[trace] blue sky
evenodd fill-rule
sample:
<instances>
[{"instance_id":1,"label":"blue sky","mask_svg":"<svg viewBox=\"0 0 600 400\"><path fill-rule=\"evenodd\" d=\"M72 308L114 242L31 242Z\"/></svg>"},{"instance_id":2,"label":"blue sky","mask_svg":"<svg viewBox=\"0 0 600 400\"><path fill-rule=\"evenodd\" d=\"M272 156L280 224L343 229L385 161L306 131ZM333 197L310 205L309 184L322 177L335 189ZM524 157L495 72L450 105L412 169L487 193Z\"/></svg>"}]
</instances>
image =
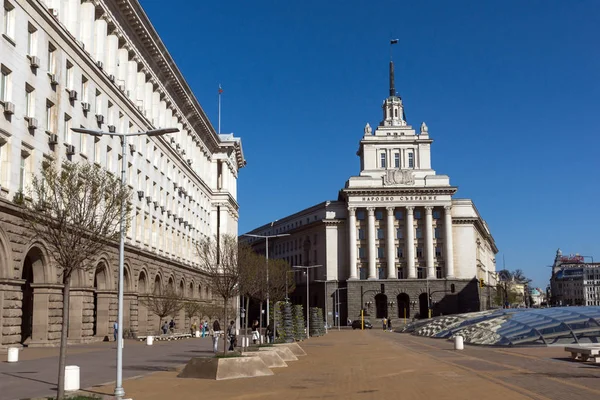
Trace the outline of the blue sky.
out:
<instances>
[{"instance_id":1,"label":"blue sky","mask_svg":"<svg viewBox=\"0 0 600 400\"><path fill-rule=\"evenodd\" d=\"M335 0L271 1L226 1L144 0L140 1L215 127L217 123L217 87L223 84L222 132L233 132L241 138L248 163L239 176L240 233L326 200L334 200L348 178L360 170L356 152L366 121L375 126L381 121L381 102L386 96L390 36L401 40L394 47L396 87L404 101L408 123L416 127L425 120L433 139L432 164L438 174L447 174L459 190L456 197L471 198L490 227L500 251L497 257L498 268L523 269L535 284L545 288L556 249L600 258L598 201L600 197L599 172L600 133L596 119L600 109L600 54L598 50L600 4L596 1L424 1L420 2Z\"/></svg>"}]
</instances>

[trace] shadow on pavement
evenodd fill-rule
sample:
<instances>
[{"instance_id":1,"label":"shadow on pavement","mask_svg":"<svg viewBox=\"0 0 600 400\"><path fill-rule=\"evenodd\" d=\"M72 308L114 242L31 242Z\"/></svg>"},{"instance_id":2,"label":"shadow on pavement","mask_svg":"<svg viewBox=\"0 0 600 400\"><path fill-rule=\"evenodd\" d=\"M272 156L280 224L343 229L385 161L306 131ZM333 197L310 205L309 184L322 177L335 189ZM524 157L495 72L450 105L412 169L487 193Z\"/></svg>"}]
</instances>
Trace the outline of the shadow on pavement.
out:
<instances>
[{"instance_id":1,"label":"shadow on pavement","mask_svg":"<svg viewBox=\"0 0 600 400\"><path fill-rule=\"evenodd\" d=\"M57 388L53 385L56 385L56 382L50 382L33 378L18 375L9 373L2 373L2 375L4 375L20 379L26 380L52 385L52 390L56 390ZM36 373L34 372L20 372L17 374L26 373Z\"/></svg>"}]
</instances>

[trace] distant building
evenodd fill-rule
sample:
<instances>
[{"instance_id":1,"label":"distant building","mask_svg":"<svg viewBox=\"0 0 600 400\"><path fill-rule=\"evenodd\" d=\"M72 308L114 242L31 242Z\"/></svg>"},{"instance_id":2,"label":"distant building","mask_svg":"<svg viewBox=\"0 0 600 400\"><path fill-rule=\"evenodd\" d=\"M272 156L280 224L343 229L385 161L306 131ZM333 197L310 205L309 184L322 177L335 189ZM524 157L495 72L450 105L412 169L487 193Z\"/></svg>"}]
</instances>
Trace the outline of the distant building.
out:
<instances>
[{"instance_id":1,"label":"distant building","mask_svg":"<svg viewBox=\"0 0 600 400\"><path fill-rule=\"evenodd\" d=\"M575 255L563 256L559 248L556 254L555 260L552 269L552 276L550 280L550 291L551 293L550 304L554 306L579 305L587 306L592 305L596 306L600 305L600 263L586 263L583 256L577 254Z\"/></svg>"},{"instance_id":2,"label":"distant building","mask_svg":"<svg viewBox=\"0 0 600 400\"><path fill-rule=\"evenodd\" d=\"M431 157L432 140L425 122L416 130L406 122L402 99L394 92L393 63L390 63L390 91L382 106L384 118L374 130L367 123L359 142L357 154L360 158L360 173L356 176L351 176L339 194L337 201L326 201L252 230L249 234L262 235L290 234L270 241L269 255L284 259L294 266L323 265L310 270L308 276L295 273L297 289L293 301L304 305L306 279L310 280L310 305L324 307L331 325L337 312L341 321L359 319L361 307L373 318L394 318L427 317L430 304L434 314L476 311L486 307L491 297L491 288L496 287L495 242L486 223L471 200L454 198L458 187L451 185L448 175L438 175L432 168ZM265 251L265 241L257 238L243 238L259 251Z\"/></svg>"}]
</instances>

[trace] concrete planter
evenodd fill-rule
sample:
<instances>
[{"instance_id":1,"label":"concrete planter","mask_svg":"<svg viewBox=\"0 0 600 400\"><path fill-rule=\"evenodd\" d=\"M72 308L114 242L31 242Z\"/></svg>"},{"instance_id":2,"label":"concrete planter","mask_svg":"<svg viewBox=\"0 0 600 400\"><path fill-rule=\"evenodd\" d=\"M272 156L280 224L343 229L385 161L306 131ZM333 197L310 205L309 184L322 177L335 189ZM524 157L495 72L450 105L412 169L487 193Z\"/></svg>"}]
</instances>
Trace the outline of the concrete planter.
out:
<instances>
[{"instance_id":1,"label":"concrete planter","mask_svg":"<svg viewBox=\"0 0 600 400\"><path fill-rule=\"evenodd\" d=\"M277 346L279 347L272 346L274 347L263 347L259 348L259 351L276 351L282 359L282 360L287 362L290 361L295 361L299 359L292 353L292 352L289 348L285 347Z\"/></svg>"},{"instance_id":2,"label":"concrete planter","mask_svg":"<svg viewBox=\"0 0 600 400\"><path fill-rule=\"evenodd\" d=\"M178 377L183 378L190 378L220 380L233 379L273 375L273 373L262 360L259 356L248 356L246 357L218 358L199 358L201 357L192 358L186 365Z\"/></svg>"},{"instance_id":3,"label":"concrete planter","mask_svg":"<svg viewBox=\"0 0 600 400\"><path fill-rule=\"evenodd\" d=\"M246 352L241 354L244 356L255 356L260 358L265 364L268 368L274 368L287 367L287 363L283 360L275 350L270 351L262 351Z\"/></svg>"},{"instance_id":4,"label":"concrete planter","mask_svg":"<svg viewBox=\"0 0 600 400\"><path fill-rule=\"evenodd\" d=\"M280 347L286 347L296 356L306 356L307 354L297 343L293 342L292 343L288 343L276 344L273 346Z\"/></svg>"}]
</instances>

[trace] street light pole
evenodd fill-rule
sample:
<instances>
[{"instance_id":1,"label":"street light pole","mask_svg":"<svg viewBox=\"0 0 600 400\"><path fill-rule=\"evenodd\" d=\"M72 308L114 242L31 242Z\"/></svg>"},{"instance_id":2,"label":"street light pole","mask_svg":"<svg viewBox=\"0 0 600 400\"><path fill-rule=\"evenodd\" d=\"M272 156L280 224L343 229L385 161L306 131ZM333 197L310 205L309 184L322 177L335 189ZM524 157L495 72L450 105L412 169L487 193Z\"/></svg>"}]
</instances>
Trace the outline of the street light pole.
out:
<instances>
[{"instance_id":1,"label":"street light pole","mask_svg":"<svg viewBox=\"0 0 600 400\"><path fill-rule=\"evenodd\" d=\"M266 253L265 251L266 257L266 276L267 290L266 294L267 306L267 326L270 321L269 288L269 270L268 266L269 262L269 238L275 238L279 237L290 236L290 234L265 235L248 234L242 234L241 236L253 237L258 238L262 238L266 240ZM273 227L273 221L270 226ZM262 315L261 318L262 320Z\"/></svg>"},{"instance_id":2,"label":"street light pole","mask_svg":"<svg viewBox=\"0 0 600 400\"><path fill-rule=\"evenodd\" d=\"M125 202L122 202L120 213L120 235L119 254L118 305L117 328L117 374L114 394L117 399L121 399L125 394L122 383L123 355L123 327L124 279L124 262L125 224L125 210L126 212ZM135 133L115 133L91 130L80 128L71 128L72 131L82 134L87 134L98 137L105 135L120 136L122 149L121 168L121 185L123 189L126 185L126 138L129 136L157 136L165 134L179 132L179 129L175 128L159 129Z\"/></svg>"},{"instance_id":3,"label":"street light pole","mask_svg":"<svg viewBox=\"0 0 600 400\"><path fill-rule=\"evenodd\" d=\"M309 299L309 269L321 267L324 265L314 265L310 266L292 266L292 268L306 269L306 285L307 283L306 294L307 298L306 303L306 313L307 317L306 320L307 338L311 337L310 336L310 332L309 329L310 325L309 318L310 320Z\"/></svg>"}]
</instances>

